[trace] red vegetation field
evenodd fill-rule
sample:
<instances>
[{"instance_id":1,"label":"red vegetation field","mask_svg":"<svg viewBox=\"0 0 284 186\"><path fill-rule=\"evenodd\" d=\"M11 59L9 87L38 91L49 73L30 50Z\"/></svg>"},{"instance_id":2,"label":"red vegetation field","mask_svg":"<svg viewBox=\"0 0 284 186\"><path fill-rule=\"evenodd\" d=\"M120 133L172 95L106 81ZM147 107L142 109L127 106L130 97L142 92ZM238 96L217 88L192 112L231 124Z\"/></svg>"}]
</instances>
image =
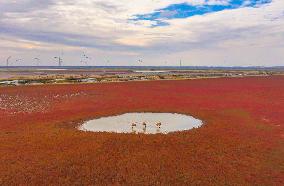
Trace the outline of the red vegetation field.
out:
<instances>
[{"instance_id":1,"label":"red vegetation field","mask_svg":"<svg viewBox=\"0 0 284 186\"><path fill-rule=\"evenodd\" d=\"M284 185L284 77L254 77L256 78L214 79L175 81L137 82L75 85L55 85L12 87L0 87L0 185L12 185L16 184L27 185L59 185L82 184L123 185L127 184L136 185L190 185ZM140 111L167 112L174 112L188 114L203 120L205 124L201 128L183 132L179 132L166 135L146 135L97 133L77 131L76 127L81 121L98 117L123 113Z\"/></svg>"}]
</instances>

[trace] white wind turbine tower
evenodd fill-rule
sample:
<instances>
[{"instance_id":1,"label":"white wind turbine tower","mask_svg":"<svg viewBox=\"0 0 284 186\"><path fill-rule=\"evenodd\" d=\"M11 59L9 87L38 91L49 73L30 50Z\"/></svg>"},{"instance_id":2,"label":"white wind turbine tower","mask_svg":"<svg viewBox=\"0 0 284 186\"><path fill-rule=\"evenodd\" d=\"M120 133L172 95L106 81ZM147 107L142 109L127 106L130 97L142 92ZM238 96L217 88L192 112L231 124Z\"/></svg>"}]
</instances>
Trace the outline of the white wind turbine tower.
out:
<instances>
[{"instance_id":1,"label":"white wind turbine tower","mask_svg":"<svg viewBox=\"0 0 284 186\"><path fill-rule=\"evenodd\" d=\"M58 62L58 65L59 67L62 66L63 62L62 55L63 57L63 52L61 52L61 55L57 56L54 57L54 60L55 58Z\"/></svg>"},{"instance_id":2,"label":"white wind turbine tower","mask_svg":"<svg viewBox=\"0 0 284 186\"><path fill-rule=\"evenodd\" d=\"M12 57L13 56L9 56L6 60L6 64L7 68L9 65L9 61Z\"/></svg>"},{"instance_id":3,"label":"white wind turbine tower","mask_svg":"<svg viewBox=\"0 0 284 186\"><path fill-rule=\"evenodd\" d=\"M61 57L59 56L55 56L54 59L58 60L58 66L62 66L62 64L63 62Z\"/></svg>"},{"instance_id":4,"label":"white wind turbine tower","mask_svg":"<svg viewBox=\"0 0 284 186\"><path fill-rule=\"evenodd\" d=\"M91 58L89 56L88 57L84 51L83 54L81 58L81 63L83 63L87 66L88 66L88 62Z\"/></svg>"},{"instance_id":5,"label":"white wind turbine tower","mask_svg":"<svg viewBox=\"0 0 284 186\"><path fill-rule=\"evenodd\" d=\"M16 66L20 66L21 65L17 65L17 63L22 61L24 61L22 59L16 59L15 62L16 62ZM19 63L19 64L20 64L21 63Z\"/></svg>"},{"instance_id":6,"label":"white wind turbine tower","mask_svg":"<svg viewBox=\"0 0 284 186\"><path fill-rule=\"evenodd\" d=\"M36 66L39 66L40 60L40 59L36 57L36 58L33 59L36 61Z\"/></svg>"}]
</instances>

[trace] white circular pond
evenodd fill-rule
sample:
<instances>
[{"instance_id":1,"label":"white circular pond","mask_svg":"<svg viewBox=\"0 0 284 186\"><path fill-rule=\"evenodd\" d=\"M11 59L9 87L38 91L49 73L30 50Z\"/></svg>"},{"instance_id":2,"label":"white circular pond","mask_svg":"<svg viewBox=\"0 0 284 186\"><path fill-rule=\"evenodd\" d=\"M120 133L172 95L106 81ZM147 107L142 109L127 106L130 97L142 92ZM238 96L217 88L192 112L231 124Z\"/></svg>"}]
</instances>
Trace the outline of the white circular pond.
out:
<instances>
[{"instance_id":1,"label":"white circular pond","mask_svg":"<svg viewBox=\"0 0 284 186\"><path fill-rule=\"evenodd\" d=\"M140 133L149 134L164 133L164 134L177 131L182 131L200 127L202 125L202 121L187 115L172 113L127 113L122 115L105 117L88 121L82 124L78 129L83 131L102 132L127 133Z\"/></svg>"}]
</instances>

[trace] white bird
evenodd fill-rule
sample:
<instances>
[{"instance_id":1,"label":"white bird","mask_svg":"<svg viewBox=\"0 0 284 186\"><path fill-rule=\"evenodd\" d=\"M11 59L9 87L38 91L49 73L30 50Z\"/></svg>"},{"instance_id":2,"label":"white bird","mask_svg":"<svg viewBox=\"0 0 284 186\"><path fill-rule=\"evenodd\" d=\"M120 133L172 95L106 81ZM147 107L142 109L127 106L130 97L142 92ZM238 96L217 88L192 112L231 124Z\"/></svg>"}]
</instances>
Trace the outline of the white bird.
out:
<instances>
[{"instance_id":1,"label":"white bird","mask_svg":"<svg viewBox=\"0 0 284 186\"><path fill-rule=\"evenodd\" d=\"M157 122L159 123L156 123L156 126L159 128L161 128L161 124L162 126L161 122Z\"/></svg>"}]
</instances>

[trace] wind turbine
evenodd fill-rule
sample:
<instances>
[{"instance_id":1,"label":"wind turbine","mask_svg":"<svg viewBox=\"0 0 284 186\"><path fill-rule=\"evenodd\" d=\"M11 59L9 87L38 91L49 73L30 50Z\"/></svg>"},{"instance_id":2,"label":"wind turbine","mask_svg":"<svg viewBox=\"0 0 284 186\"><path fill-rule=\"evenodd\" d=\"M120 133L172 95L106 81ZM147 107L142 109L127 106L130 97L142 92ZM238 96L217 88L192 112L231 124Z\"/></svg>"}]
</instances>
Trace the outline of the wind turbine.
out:
<instances>
[{"instance_id":1,"label":"wind turbine","mask_svg":"<svg viewBox=\"0 0 284 186\"><path fill-rule=\"evenodd\" d=\"M63 60L61 56L55 56L54 59L58 60L58 66L62 66L63 62Z\"/></svg>"},{"instance_id":2,"label":"wind turbine","mask_svg":"<svg viewBox=\"0 0 284 186\"><path fill-rule=\"evenodd\" d=\"M58 66L62 66L63 62L62 55L63 57L63 51L61 51L61 55L57 56L54 57L54 59L58 60Z\"/></svg>"},{"instance_id":3,"label":"wind turbine","mask_svg":"<svg viewBox=\"0 0 284 186\"><path fill-rule=\"evenodd\" d=\"M59 55L59 57L55 57L53 58L58 60L58 66L62 66L62 59Z\"/></svg>"},{"instance_id":4,"label":"wind turbine","mask_svg":"<svg viewBox=\"0 0 284 186\"><path fill-rule=\"evenodd\" d=\"M83 55L81 59L81 63L85 63L85 65L88 65L87 60L88 60L92 59L84 53L86 52L83 52Z\"/></svg>"},{"instance_id":5,"label":"wind turbine","mask_svg":"<svg viewBox=\"0 0 284 186\"><path fill-rule=\"evenodd\" d=\"M10 60L12 56L9 56L6 60L6 66L9 66L9 60Z\"/></svg>"},{"instance_id":6,"label":"wind turbine","mask_svg":"<svg viewBox=\"0 0 284 186\"><path fill-rule=\"evenodd\" d=\"M17 59L15 60L16 64L21 61L23 60L21 59Z\"/></svg>"},{"instance_id":7,"label":"wind turbine","mask_svg":"<svg viewBox=\"0 0 284 186\"><path fill-rule=\"evenodd\" d=\"M33 59L36 61L36 65L39 66L40 59L36 57L36 58Z\"/></svg>"}]
</instances>

